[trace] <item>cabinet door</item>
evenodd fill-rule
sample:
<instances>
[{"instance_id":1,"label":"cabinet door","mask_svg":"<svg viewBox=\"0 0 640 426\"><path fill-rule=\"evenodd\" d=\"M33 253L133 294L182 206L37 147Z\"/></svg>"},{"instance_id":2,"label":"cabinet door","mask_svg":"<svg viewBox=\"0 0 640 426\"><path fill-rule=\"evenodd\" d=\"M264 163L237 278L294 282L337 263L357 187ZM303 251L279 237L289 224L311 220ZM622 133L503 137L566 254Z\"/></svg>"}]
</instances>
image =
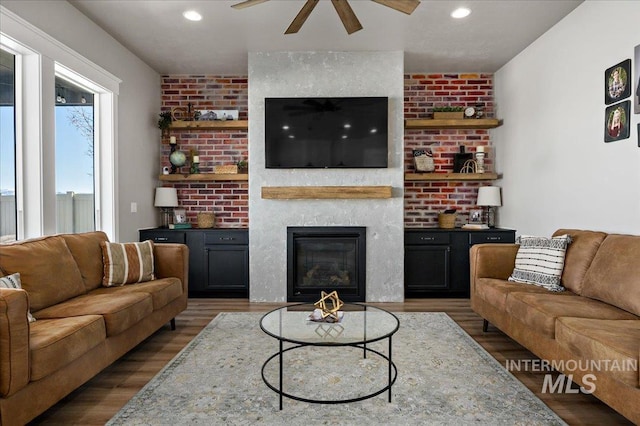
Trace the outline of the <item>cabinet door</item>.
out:
<instances>
[{"instance_id":1,"label":"cabinet door","mask_svg":"<svg viewBox=\"0 0 640 426\"><path fill-rule=\"evenodd\" d=\"M205 247L206 252L207 284L206 290L215 291L233 292L233 295L238 296L241 292L245 297L248 296L248 264L249 260L248 255L248 247L244 245L209 245Z\"/></svg>"},{"instance_id":2,"label":"cabinet door","mask_svg":"<svg viewBox=\"0 0 640 426\"><path fill-rule=\"evenodd\" d=\"M439 245L422 245L420 246L407 246L405 250L405 285L406 295L413 295L436 291L444 291L450 289L450 247Z\"/></svg>"},{"instance_id":3,"label":"cabinet door","mask_svg":"<svg viewBox=\"0 0 640 426\"><path fill-rule=\"evenodd\" d=\"M206 266L206 254L204 242L204 233L197 231L187 232L187 244L189 248L189 297L201 296L200 292L206 289L207 285Z\"/></svg>"}]
</instances>

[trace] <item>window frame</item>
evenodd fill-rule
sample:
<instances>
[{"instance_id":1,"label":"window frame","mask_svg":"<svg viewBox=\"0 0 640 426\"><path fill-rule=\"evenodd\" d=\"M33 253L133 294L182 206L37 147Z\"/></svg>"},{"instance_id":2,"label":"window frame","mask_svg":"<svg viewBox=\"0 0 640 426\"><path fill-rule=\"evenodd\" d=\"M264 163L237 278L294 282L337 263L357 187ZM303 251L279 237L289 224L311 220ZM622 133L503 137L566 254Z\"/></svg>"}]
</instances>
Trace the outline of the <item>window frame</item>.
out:
<instances>
[{"instance_id":1,"label":"window frame","mask_svg":"<svg viewBox=\"0 0 640 426\"><path fill-rule=\"evenodd\" d=\"M117 104L121 80L0 5L0 15L3 25L0 35L0 47L16 53L16 191L17 240L56 233L55 172L55 74L79 82L95 93L94 127L96 150L94 146L95 217L96 230L103 230L113 241L117 236L116 158L117 144Z\"/></svg>"}]
</instances>

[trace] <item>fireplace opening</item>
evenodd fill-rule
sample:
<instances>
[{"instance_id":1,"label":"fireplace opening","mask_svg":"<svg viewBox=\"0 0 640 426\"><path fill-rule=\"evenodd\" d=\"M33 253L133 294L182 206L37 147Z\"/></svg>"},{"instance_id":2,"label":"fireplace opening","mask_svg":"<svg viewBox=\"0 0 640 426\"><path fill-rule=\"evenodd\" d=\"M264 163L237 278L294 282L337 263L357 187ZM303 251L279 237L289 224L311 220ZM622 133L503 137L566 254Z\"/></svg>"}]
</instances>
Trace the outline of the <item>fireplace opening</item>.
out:
<instances>
[{"instance_id":1,"label":"fireplace opening","mask_svg":"<svg viewBox=\"0 0 640 426\"><path fill-rule=\"evenodd\" d=\"M350 302L366 302L365 296L366 280L366 227L287 227L287 302L313 302L318 300L322 291L330 292L336 290L342 300Z\"/></svg>"}]
</instances>

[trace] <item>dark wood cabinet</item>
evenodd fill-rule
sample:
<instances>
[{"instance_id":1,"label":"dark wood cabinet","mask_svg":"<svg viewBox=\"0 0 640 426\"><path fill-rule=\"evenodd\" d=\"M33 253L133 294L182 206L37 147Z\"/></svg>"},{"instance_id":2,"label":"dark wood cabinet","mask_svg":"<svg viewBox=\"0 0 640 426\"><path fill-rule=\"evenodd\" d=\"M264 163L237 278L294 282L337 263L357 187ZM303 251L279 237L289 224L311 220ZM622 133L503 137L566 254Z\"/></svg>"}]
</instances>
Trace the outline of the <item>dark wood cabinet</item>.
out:
<instances>
[{"instance_id":1,"label":"dark wood cabinet","mask_svg":"<svg viewBox=\"0 0 640 426\"><path fill-rule=\"evenodd\" d=\"M516 231L496 228L485 230L449 229L432 228L434 229L405 229L405 297L469 297L470 286L469 277L469 249L473 244L486 243L514 243Z\"/></svg>"},{"instance_id":2,"label":"dark wood cabinet","mask_svg":"<svg viewBox=\"0 0 640 426\"><path fill-rule=\"evenodd\" d=\"M172 230L155 228L155 229L140 230L140 241L150 239L156 243L165 243L174 242L186 244L189 248L189 297L239 297L246 298L249 294L249 260L248 229L200 229Z\"/></svg>"}]
</instances>

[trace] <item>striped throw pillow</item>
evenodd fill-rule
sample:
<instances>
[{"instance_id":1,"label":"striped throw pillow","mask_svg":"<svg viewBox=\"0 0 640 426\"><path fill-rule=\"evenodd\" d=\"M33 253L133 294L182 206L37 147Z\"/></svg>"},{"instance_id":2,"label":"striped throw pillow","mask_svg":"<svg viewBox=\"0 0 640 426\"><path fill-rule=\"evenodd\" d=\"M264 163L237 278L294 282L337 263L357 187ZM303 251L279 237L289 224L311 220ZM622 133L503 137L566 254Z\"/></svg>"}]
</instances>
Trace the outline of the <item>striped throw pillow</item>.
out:
<instances>
[{"instance_id":1,"label":"striped throw pillow","mask_svg":"<svg viewBox=\"0 0 640 426\"><path fill-rule=\"evenodd\" d=\"M103 280L102 284L106 287L119 286L126 284L143 282L155 279L154 270L153 242L149 240L138 243L121 243L101 242L104 270Z\"/></svg>"},{"instance_id":2,"label":"striped throw pillow","mask_svg":"<svg viewBox=\"0 0 640 426\"><path fill-rule=\"evenodd\" d=\"M21 289L21 282L19 273L15 273L10 275L6 276L0 278L0 288ZM35 322L36 320L32 315L30 311L27 311L27 317L29 322Z\"/></svg>"},{"instance_id":3,"label":"striped throw pillow","mask_svg":"<svg viewBox=\"0 0 640 426\"><path fill-rule=\"evenodd\" d=\"M567 247L571 240L569 235L563 235L550 238L530 236L520 236L516 242L520 245L516 257L514 270L512 274L509 278L509 281L531 284L543 287L554 292L564 291L564 287L561 284L561 278L564 265L565 254Z\"/></svg>"}]
</instances>

